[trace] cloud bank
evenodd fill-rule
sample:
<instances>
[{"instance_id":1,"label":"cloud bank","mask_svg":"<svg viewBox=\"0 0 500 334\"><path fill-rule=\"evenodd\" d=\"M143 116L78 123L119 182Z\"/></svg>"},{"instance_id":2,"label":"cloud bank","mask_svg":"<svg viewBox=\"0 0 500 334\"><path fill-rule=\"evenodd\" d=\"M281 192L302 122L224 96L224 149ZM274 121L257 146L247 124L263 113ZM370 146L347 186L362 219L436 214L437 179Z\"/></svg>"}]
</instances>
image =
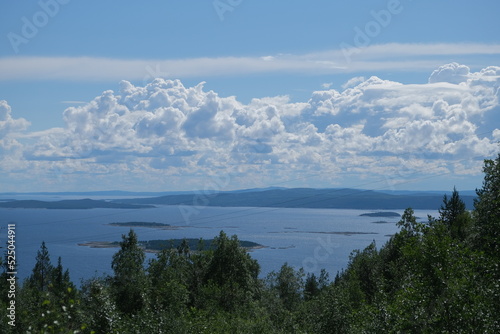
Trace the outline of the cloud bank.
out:
<instances>
[{"instance_id":1,"label":"cloud bank","mask_svg":"<svg viewBox=\"0 0 500 334\"><path fill-rule=\"evenodd\" d=\"M14 119L12 116L12 112L11 108L6 101L0 99L0 170L4 172L10 172L13 170L13 166L17 161L22 160L23 145L16 139L23 131L27 129L30 123L26 120L22 118Z\"/></svg>"},{"instance_id":2,"label":"cloud bank","mask_svg":"<svg viewBox=\"0 0 500 334\"><path fill-rule=\"evenodd\" d=\"M117 81L125 78L132 81L141 80L148 82L155 78L204 78L218 76L235 76L260 73L295 73L313 75L383 71L413 71L428 70L440 65L444 56L467 57L480 55L486 59L500 55L500 44L457 43L439 44L415 44L389 43L345 50L337 49L321 52L302 54L281 54L258 57L229 57L174 59L117 59L90 57L16 57L0 58L0 81L21 80L68 80L91 81Z\"/></svg>"},{"instance_id":3,"label":"cloud bank","mask_svg":"<svg viewBox=\"0 0 500 334\"><path fill-rule=\"evenodd\" d=\"M228 188L238 188L284 184L288 186L359 186L370 180L386 180L387 184L378 186L386 189L395 183L438 175L459 176L477 175L481 172L482 160L497 153L500 136L500 67L491 66L474 73L467 66L451 63L433 71L427 84L404 84L375 77L350 79L343 91L327 90L313 92L309 100L301 103L291 103L287 96L256 98L244 105L234 97L221 97L216 92L204 90L203 82L193 87L185 87L180 80L157 79L144 86L135 86L127 81L121 81L118 91L107 90L88 103L66 109L63 114L65 126L36 133L27 133L28 121L13 118L8 102L0 101L0 165L4 175L1 183L9 184L8 179L27 180L35 176L43 187L78 187L82 188L152 190L213 188L213 178L225 177Z\"/></svg>"}]
</instances>

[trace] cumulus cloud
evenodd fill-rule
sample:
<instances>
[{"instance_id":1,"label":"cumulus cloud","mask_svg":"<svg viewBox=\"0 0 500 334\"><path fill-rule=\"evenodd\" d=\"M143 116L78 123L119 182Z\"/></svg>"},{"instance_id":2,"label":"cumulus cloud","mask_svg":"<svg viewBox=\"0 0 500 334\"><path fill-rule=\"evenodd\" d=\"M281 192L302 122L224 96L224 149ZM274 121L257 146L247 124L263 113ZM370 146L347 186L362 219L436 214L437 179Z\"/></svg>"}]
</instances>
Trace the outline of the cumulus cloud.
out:
<instances>
[{"instance_id":1,"label":"cumulus cloud","mask_svg":"<svg viewBox=\"0 0 500 334\"><path fill-rule=\"evenodd\" d=\"M0 141L11 135L17 133L21 132L27 129L29 125L29 122L22 118L14 119L12 116L12 112L11 108L5 100L0 100Z\"/></svg>"},{"instance_id":2,"label":"cumulus cloud","mask_svg":"<svg viewBox=\"0 0 500 334\"><path fill-rule=\"evenodd\" d=\"M347 82L342 85L342 87L345 91L345 89L353 87L360 83L361 83L365 81L365 78L361 76L357 77L355 77L348 80Z\"/></svg>"},{"instance_id":3,"label":"cumulus cloud","mask_svg":"<svg viewBox=\"0 0 500 334\"><path fill-rule=\"evenodd\" d=\"M470 71L469 67L455 63L451 63L442 66L435 70L431 75L429 79L429 83L444 82L458 84L467 81L470 75Z\"/></svg>"},{"instance_id":4,"label":"cumulus cloud","mask_svg":"<svg viewBox=\"0 0 500 334\"><path fill-rule=\"evenodd\" d=\"M209 176L218 174L231 175L236 187L254 186L262 183L271 184L309 175L322 175L322 182L333 184L348 174L360 179L367 177L404 176L422 173L428 174L459 171L463 174L481 172L476 160L491 156L498 150L498 138L500 67L490 67L472 73L468 67L454 63L442 66L432 73L428 84L404 84L375 77L351 79L343 91L327 90L313 92L309 101L293 104L287 96L256 98L246 105L233 97L222 97L213 91L206 91L203 83L187 88L178 80L157 79L144 86L136 86L127 81L122 81L117 92L108 90L86 104L67 108L63 115L66 127L38 133L36 142L25 149L24 157L39 168L61 166L73 173L102 176L117 175L128 180L138 179L151 180L157 186L179 182L185 187L202 188ZM11 118L11 111L6 102L0 102L0 141L10 133L26 130L26 120Z\"/></svg>"},{"instance_id":5,"label":"cumulus cloud","mask_svg":"<svg viewBox=\"0 0 500 334\"><path fill-rule=\"evenodd\" d=\"M19 139L30 124L28 121L22 118L16 118L12 117L12 110L6 100L0 100L0 170L5 174L16 170L20 170L24 163L23 160L23 146Z\"/></svg>"}]
</instances>

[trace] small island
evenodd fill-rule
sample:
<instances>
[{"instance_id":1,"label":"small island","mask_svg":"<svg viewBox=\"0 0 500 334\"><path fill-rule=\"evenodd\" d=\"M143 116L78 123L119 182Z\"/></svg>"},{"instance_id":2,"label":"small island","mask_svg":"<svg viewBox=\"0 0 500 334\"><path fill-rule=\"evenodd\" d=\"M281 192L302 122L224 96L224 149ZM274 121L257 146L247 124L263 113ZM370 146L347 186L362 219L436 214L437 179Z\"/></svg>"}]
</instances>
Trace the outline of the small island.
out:
<instances>
[{"instance_id":1,"label":"small island","mask_svg":"<svg viewBox=\"0 0 500 334\"><path fill-rule=\"evenodd\" d=\"M390 222L382 220L378 221L371 222L374 224L394 224L394 222Z\"/></svg>"},{"instance_id":2,"label":"small island","mask_svg":"<svg viewBox=\"0 0 500 334\"><path fill-rule=\"evenodd\" d=\"M402 216L398 213L394 212L374 212L370 213L366 213L360 214L360 216L375 217L384 217L389 218L396 217L400 217Z\"/></svg>"},{"instance_id":3,"label":"small island","mask_svg":"<svg viewBox=\"0 0 500 334\"><path fill-rule=\"evenodd\" d=\"M152 222L114 222L107 225L113 226L130 227L145 227L154 228L171 227L171 224Z\"/></svg>"},{"instance_id":4,"label":"small island","mask_svg":"<svg viewBox=\"0 0 500 334\"><path fill-rule=\"evenodd\" d=\"M139 245L147 252L156 253L165 249L177 249L182 243L185 240L188 245L190 250L200 251L201 250L215 250L214 239L203 240L192 238L187 238L186 239L157 240L139 241ZM92 242L79 243L78 246L87 246L93 248L116 248L120 247L120 242L116 241L112 242L104 241L90 241ZM240 240L240 247L247 249L249 251L257 249L265 248L265 246L250 241Z\"/></svg>"}]
</instances>

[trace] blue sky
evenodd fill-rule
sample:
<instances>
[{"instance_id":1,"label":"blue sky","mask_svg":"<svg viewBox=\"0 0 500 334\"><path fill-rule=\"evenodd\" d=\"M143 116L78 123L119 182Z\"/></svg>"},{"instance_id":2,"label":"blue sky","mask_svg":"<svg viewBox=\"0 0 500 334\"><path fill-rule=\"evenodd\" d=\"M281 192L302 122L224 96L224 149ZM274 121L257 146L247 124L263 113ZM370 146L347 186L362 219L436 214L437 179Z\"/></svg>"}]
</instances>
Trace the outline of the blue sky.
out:
<instances>
[{"instance_id":1,"label":"blue sky","mask_svg":"<svg viewBox=\"0 0 500 334\"><path fill-rule=\"evenodd\" d=\"M480 187L482 160L497 155L500 136L499 94L500 56L498 1L420 1L402 0L334 2L330 1L249 1L245 0L167 1L104 1L42 0L29 2L1 2L0 11L0 191L131 190L185 190L215 188L221 190L271 186L350 187L374 189L418 189L447 190L456 185L459 190Z\"/></svg>"}]
</instances>

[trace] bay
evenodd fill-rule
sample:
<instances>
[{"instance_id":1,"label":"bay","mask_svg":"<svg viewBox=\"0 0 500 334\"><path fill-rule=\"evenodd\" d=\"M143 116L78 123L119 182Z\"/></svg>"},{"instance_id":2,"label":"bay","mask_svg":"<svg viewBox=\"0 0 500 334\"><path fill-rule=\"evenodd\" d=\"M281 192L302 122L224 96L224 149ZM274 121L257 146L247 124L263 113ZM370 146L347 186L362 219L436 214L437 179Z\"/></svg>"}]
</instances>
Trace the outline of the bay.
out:
<instances>
[{"instance_id":1,"label":"bay","mask_svg":"<svg viewBox=\"0 0 500 334\"><path fill-rule=\"evenodd\" d=\"M0 243L4 247L7 240L7 223L16 223L16 252L18 267L18 277L21 281L29 275L35 263L36 254L44 240L50 252L52 263L57 265L57 258L61 256L63 267L69 269L72 280L78 285L82 279L112 273L111 266L112 257L118 248L90 248L77 244L93 241L120 241L122 234L128 233L129 227L109 226L114 222L153 222L171 224L176 229L159 229L143 227L133 227L140 240L191 238L213 239L222 230L230 236L236 234L240 240L247 240L261 244L266 247L249 252L261 264L261 276L278 269L286 262L297 269L303 267L305 271L318 274L323 267L332 276L347 266L350 253L355 249L363 249L374 240L379 248L398 230L396 223L400 218L374 218L360 215L368 210L267 208L158 206L157 208L128 210L117 209L63 210L29 209L0 209ZM416 210L415 215L425 220L428 213L436 217L439 212L430 210ZM155 254L147 254L148 259L154 258ZM405 210L393 210L401 214Z\"/></svg>"}]
</instances>

